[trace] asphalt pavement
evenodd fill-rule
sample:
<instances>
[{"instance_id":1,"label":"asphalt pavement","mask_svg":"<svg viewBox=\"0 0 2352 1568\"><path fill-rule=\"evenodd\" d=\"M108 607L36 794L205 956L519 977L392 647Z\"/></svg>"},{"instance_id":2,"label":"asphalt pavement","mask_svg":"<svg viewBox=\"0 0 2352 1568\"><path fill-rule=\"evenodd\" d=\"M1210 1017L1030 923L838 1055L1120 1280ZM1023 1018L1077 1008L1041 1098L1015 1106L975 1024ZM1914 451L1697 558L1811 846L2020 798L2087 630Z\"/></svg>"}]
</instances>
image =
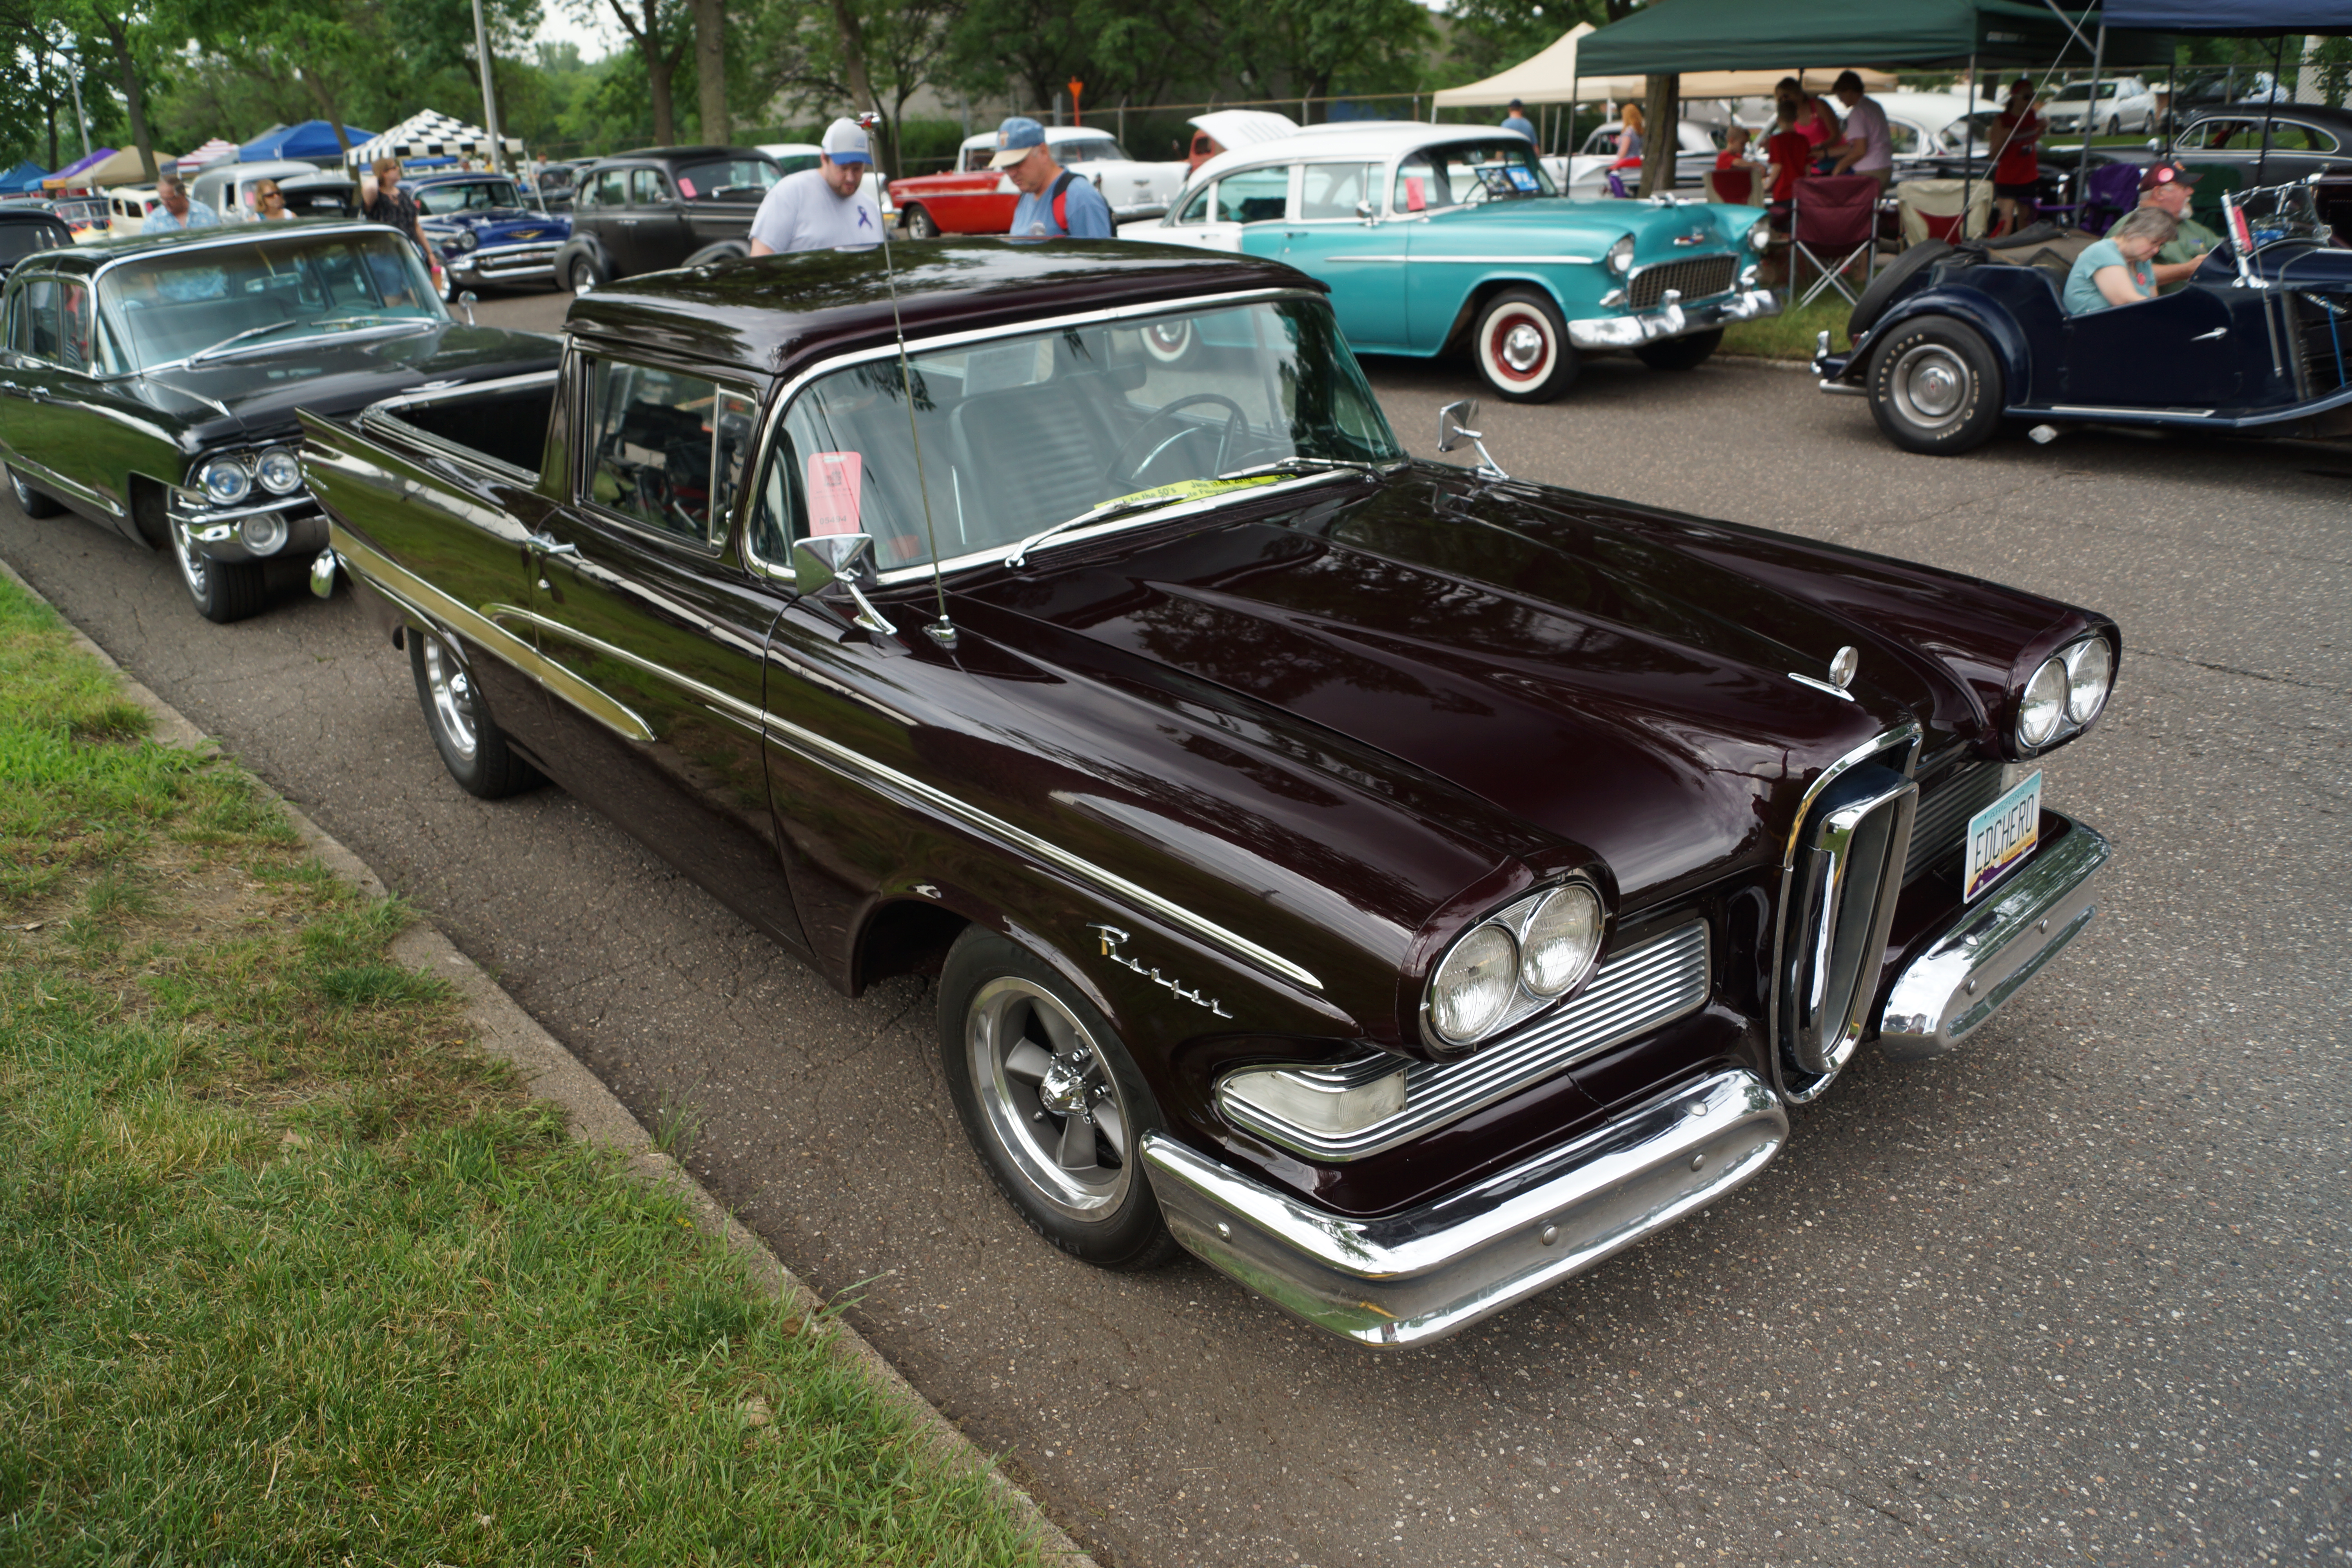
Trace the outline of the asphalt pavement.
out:
<instances>
[{"instance_id":1,"label":"asphalt pavement","mask_svg":"<svg viewBox=\"0 0 2352 1568\"><path fill-rule=\"evenodd\" d=\"M1097 1273L1044 1247L995 1196L966 1145L938 1074L931 988L899 979L846 1001L560 790L478 803L448 782L418 715L405 658L370 633L347 594L321 605L293 580L264 616L223 628L195 616L169 562L73 518L30 522L0 500L0 553L143 681L225 742L425 910L649 1122L667 1104L700 1113L690 1168L819 1290L853 1297L856 1324L1107 1564L1832 1563L2312 1563L2352 1555L2352 1066L2346 1058L2352 708L2352 450L2072 435L2045 448L2012 439L1957 461L1900 455L1880 439L1862 402L1820 396L1804 374L1724 360L1683 375L1599 360L1558 405L1486 407L1487 447L1513 474L1924 559L2107 610L2123 625L2126 656L2107 716L2051 766L2047 799L2116 841L2097 921L1960 1054L1903 1068L1864 1053L1760 1178L1701 1217L1446 1343L1383 1357L1305 1329L1198 1264L1134 1278ZM1432 453L1439 405L1472 391L1466 367L1374 363L1372 380L1407 445ZM562 295L485 304L484 321L550 324Z\"/></svg>"}]
</instances>

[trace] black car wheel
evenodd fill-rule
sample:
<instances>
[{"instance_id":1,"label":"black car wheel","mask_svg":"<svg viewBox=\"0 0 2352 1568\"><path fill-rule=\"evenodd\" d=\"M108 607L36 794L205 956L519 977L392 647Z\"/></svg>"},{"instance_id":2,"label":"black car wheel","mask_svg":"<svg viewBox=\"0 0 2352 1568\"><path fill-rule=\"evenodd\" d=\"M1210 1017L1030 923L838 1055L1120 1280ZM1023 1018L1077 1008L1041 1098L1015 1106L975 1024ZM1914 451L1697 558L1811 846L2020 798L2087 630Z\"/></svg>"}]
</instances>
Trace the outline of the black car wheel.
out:
<instances>
[{"instance_id":1,"label":"black car wheel","mask_svg":"<svg viewBox=\"0 0 2352 1568\"><path fill-rule=\"evenodd\" d=\"M1989 344L1973 328L1948 317L1926 317L1900 323L1874 351L1867 383L1873 411L1883 432L1898 446L1912 452L1947 456L1969 451L1990 438L2000 426L2004 401L2002 373Z\"/></svg>"},{"instance_id":2,"label":"black car wheel","mask_svg":"<svg viewBox=\"0 0 2352 1568\"><path fill-rule=\"evenodd\" d=\"M1649 368L1664 371L1688 371L1696 368L1712 356L1721 343L1724 334L1721 329L1689 334L1642 346L1634 351L1636 357Z\"/></svg>"},{"instance_id":3,"label":"black car wheel","mask_svg":"<svg viewBox=\"0 0 2352 1568\"><path fill-rule=\"evenodd\" d=\"M482 799L496 799L530 788L543 782L536 769L511 752L455 648L437 634L410 627L406 637L417 693L429 731L450 775L463 789Z\"/></svg>"},{"instance_id":4,"label":"black car wheel","mask_svg":"<svg viewBox=\"0 0 2352 1568\"><path fill-rule=\"evenodd\" d=\"M908 206L905 212L904 221L909 237L916 239L929 239L938 237L941 232L939 226L923 206L919 205Z\"/></svg>"},{"instance_id":5,"label":"black car wheel","mask_svg":"<svg viewBox=\"0 0 2352 1568\"><path fill-rule=\"evenodd\" d=\"M945 961L940 980L940 1047L950 1095L992 1180L1033 1229L1066 1253L1105 1268L1136 1270L1161 1266L1178 1256L1139 1155L1143 1134L1160 1123L1154 1100L1108 1022L1050 966L1020 944L977 926L959 938Z\"/></svg>"},{"instance_id":6,"label":"black car wheel","mask_svg":"<svg viewBox=\"0 0 2352 1568\"><path fill-rule=\"evenodd\" d=\"M1534 289L1514 289L1496 295L1482 312L1473 331L1472 353L1481 375L1498 395L1510 402L1548 403L1571 385L1580 368L1580 358L1568 339L1565 323L1550 297Z\"/></svg>"},{"instance_id":7,"label":"black car wheel","mask_svg":"<svg viewBox=\"0 0 2352 1568\"><path fill-rule=\"evenodd\" d=\"M171 542L184 580L200 614L215 623L227 624L250 616L265 607L267 595L264 565L257 562L227 563L209 558L198 549L184 525L173 523L171 528Z\"/></svg>"},{"instance_id":8,"label":"black car wheel","mask_svg":"<svg viewBox=\"0 0 2352 1568\"><path fill-rule=\"evenodd\" d=\"M584 252L575 255L568 265L564 280L565 286L575 294L590 291L610 280L591 255Z\"/></svg>"},{"instance_id":9,"label":"black car wheel","mask_svg":"<svg viewBox=\"0 0 2352 1568\"><path fill-rule=\"evenodd\" d=\"M17 507L27 518L41 519L58 516L66 510L65 507L45 492L29 484L11 465L6 469L11 492Z\"/></svg>"}]
</instances>

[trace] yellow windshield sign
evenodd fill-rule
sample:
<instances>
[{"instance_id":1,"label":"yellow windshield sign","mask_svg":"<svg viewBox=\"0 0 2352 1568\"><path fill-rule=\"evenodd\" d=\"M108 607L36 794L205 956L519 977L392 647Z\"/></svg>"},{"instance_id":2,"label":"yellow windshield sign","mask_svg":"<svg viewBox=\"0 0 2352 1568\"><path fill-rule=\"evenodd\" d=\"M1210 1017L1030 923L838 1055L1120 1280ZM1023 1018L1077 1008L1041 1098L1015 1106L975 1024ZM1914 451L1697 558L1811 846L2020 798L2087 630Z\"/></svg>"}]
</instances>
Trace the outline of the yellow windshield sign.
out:
<instances>
[{"instance_id":1,"label":"yellow windshield sign","mask_svg":"<svg viewBox=\"0 0 2352 1568\"><path fill-rule=\"evenodd\" d=\"M1223 479L1213 479L1186 480L1138 491L1098 503L1092 510L1098 511L1148 500L1188 500L1238 489L1260 486L1295 476L1285 474L1265 474Z\"/></svg>"}]
</instances>

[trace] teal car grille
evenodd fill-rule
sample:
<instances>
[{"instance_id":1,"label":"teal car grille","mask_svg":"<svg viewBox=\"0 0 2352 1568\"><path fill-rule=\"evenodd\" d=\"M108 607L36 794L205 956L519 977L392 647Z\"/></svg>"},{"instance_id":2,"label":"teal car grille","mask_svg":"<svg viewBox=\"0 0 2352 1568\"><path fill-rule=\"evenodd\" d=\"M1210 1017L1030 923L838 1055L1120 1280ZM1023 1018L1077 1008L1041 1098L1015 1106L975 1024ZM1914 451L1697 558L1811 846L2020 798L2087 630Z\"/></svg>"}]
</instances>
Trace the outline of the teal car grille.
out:
<instances>
[{"instance_id":1,"label":"teal car grille","mask_svg":"<svg viewBox=\"0 0 2352 1568\"><path fill-rule=\"evenodd\" d=\"M1662 304L1667 289L1679 290L1683 301L1692 302L1728 291L1734 285L1738 258L1727 253L1656 263L1636 270L1629 281L1629 303L1633 310L1648 310Z\"/></svg>"}]
</instances>

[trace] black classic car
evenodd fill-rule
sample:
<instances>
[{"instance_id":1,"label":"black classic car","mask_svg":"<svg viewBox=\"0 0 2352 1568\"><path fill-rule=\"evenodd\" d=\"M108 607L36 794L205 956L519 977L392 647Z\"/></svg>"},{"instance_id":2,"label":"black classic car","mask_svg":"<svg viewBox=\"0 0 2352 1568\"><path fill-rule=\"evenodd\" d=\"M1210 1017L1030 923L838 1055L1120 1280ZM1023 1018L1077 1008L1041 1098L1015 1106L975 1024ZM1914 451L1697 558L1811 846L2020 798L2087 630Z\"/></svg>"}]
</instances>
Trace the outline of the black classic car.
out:
<instances>
[{"instance_id":1,"label":"black classic car","mask_svg":"<svg viewBox=\"0 0 2352 1568\"><path fill-rule=\"evenodd\" d=\"M1996 245L1927 243L1906 252L1864 292L1848 321L1852 351L1834 354L1823 331L1812 365L1824 393L1867 397L1882 432L1906 451L1955 455L1984 444L2008 418L2052 431L2089 424L2282 436L2342 435L2352 422L2352 252L2337 245L2316 210L2315 184L2300 184L2224 196L2225 238L2181 289L2147 301L2070 317L2061 304L2065 278L2089 237L2039 227Z\"/></svg>"},{"instance_id":2,"label":"black classic car","mask_svg":"<svg viewBox=\"0 0 2352 1568\"><path fill-rule=\"evenodd\" d=\"M2346 244L2352 244L2352 110L2313 104L2254 102L2226 103L2200 111L2180 129L2172 155L2200 178L2193 200L2196 215L2217 226L2221 197L2265 184L2315 183L2319 216Z\"/></svg>"},{"instance_id":3,"label":"black classic car","mask_svg":"<svg viewBox=\"0 0 2352 1568\"><path fill-rule=\"evenodd\" d=\"M72 247L76 242L70 226L46 205L0 205L0 275L5 275L28 257L45 250Z\"/></svg>"},{"instance_id":4,"label":"black classic car","mask_svg":"<svg viewBox=\"0 0 2352 1568\"><path fill-rule=\"evenodd\" d=\"M570 238L555 257L556 277L575 292L632 276L749 254L749 232L761 199L782 174L774 160L754 147L700 146L646 149L596 161L575 171Z\"/></svg>"},{"instance_id":5,"label":"black classic car","mask_svg":"<svg viewBox=\"0 0 2352 1568\"><path fill-rule=\"evenodd\" d=\"M1318 1325L1373 1346L1433 1340L1578 1272L1748 1181L1785 1145L1789 1106L1822 1097L1865 1041L1906 1059L1960 1046L2090 920L2103 838L2043 805L2038 760L2098 718L2120 651L2107 617L1946 572L1405 457L1311 279L1276 262L1134 243L950 239L913 247L897 278L903 357L881 252L833 252L717 263L575 301L560 371L394 398L348 419L305 415L304 468L334 523L314 586L347 574L409 657L430 736L463 788L497 797L551 775L851 994L888 974L935 976L941 1069L984 1169L1033 1229L1077 1258L1131 1269L1190 1250Z\"/></svg>"},{"instance_id":6,"label":"black classic car","mask_svg":"<svg viewBox=\"0 0 2352 1568\"><path fill-rule=\"evenodd\" d=\"M493 174L423 174L413 181L412 191L421 208L420 225L442 260L444 299L454 300L462 290L485 287L542 288L556 285L555 256L571 233L569 220L528 203L513 177Z\"/></svg>"},{"instance_id":7,"label":"black classic car","mask_svg":"<svg viewBox=\"0 0 2352 1568\"><path fill-rule=\"evenodd\" d=\"M217 622L236 620L263 608L272 558L308 560L325 545L326 526L298 468L296 406L352 411L407 387L501 377L553 364L559 346L547 336L457 325L446 313L414 247L380 226L338 222L226 226L41 252L8 277L0 374L0 451L17 507L36 519L70 510L152 547L173 549L198 611Z\"/></svg>"}]
</instances>

